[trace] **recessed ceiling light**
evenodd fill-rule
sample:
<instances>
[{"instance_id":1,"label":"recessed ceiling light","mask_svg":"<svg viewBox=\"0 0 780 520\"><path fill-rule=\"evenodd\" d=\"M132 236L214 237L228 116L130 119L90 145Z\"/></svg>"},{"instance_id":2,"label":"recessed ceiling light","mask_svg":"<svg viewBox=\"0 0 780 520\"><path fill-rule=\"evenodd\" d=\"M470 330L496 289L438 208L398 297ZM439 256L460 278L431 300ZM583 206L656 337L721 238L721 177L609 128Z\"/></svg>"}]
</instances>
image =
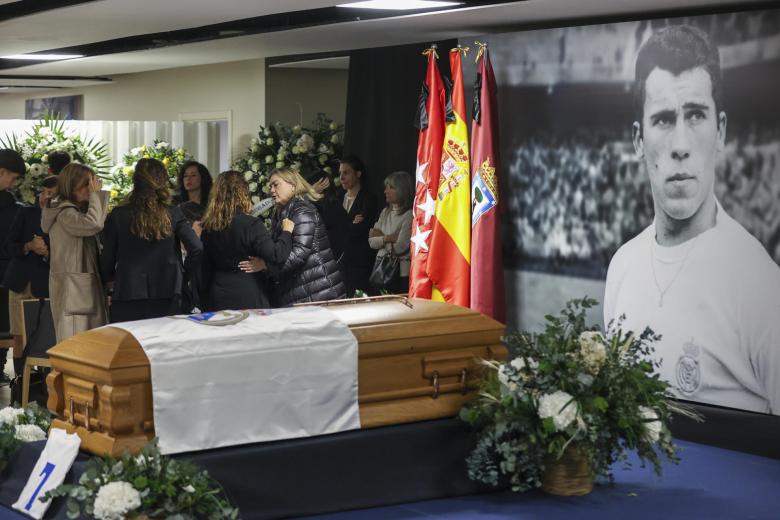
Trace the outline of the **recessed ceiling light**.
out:
<instances>
[{"instance_id":1,"label":"recessed ceiling light","mask_svg":"<svg viewBox=\"0 0 780 520\"><path fill-rule=\"evenodd\" d=\"M1 56L5 59L20 60L43 61L49 61L71 59L84 57L84 55L78 54L18 54L16 55L11 55Z\"/></svg>"},{"instance_id":2,"label":"recessed ceiling light","mask_svg":"<svg viewBox=\"0 0 780 520\"><path fill-rule=\"evenodd\" d=\"M408 10L423 9L441 7L454 6L462 4L464 2L448 1L409 0L370 0L336 5L339 7L369 9L400 10Z\"/></svg>"}]
</instances>

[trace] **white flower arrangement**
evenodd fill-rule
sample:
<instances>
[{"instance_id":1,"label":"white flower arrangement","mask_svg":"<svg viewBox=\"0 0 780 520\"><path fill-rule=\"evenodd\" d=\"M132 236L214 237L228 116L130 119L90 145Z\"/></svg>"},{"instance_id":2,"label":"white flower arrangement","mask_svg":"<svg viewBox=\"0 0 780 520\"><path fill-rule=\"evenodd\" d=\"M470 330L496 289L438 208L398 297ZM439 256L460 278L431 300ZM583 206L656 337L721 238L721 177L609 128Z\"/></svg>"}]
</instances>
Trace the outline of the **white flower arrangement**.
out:
<instances>
[{"instance_id":1,"label":"white flower arrangement","mask_svg":"<svg viewBox=\"0 0 780 520\"><path fill-rule=\"evenodd\" d=\"M39 407L36 403L32 403L25 408L6 407L0 410L0 473L4 470L14 452L24 443L45 440L50 424L51 416L48 410Z\"/></svg>"},{"instance_id":2,"label":"white flower arrangement","mask_svg":"<svg viewBox=\"0 0 780 520\"><path fill-rule=\"evenodd\" d=\"M31 205L35 203L35 198L41 183L48 175L48 154L55 151L63 151L68 153L73 161L89 166L98 174L102 176L107 174L110 167L106 144L91 138L86 138L66 132L63 121L52 115L47 115L35 124L31 130L21 137L14 134L7 135L0 139L0 148L8 148L13 149L20 153L25 162L27 172L19 181L14 189L20 200L25 203Z\"/></svg>"},{"instance_id":3,"label":"white flower arrangement","mask_svg":"<svg viewBox=\"0 0 780 520\"><path fill-rule=\"evenodd\" d=\"M678 460L668 427L673 411L698 420L697 415L669 398L668 384L657 376L658 363L652 362L653 343L660 337L647 327L640 335L622 331L622 320L610 324L605 334L585 324L586 310L594 306L597 301L586 298L569 302L559 316L547 316L545 330L540 334L516 333L506 336L505 342L515 357L508 362L484 361L487 373L477 400L467 404L460 416L478 429L478 443L467 460L470 478L493 485L508 484L516 491L524 491L540 486L542 475L551 458L561 457L569 448L585 456L592 475L612 478L612 464L627 459L626 450L635 450L641 460L651 462L656 472L660 472L662 454L674 462Z\"/></svg>"},{"instance_id":4,"label":"white flower arrangement","mask_svg":"<svg viewBox=\"0 0 780 520\"><path fill-rule=\"evenodd\" d=\"M210 477L206 471L191 463L182 461L160 454L156 439L145 447L141 454L132 457L127 451L118 459L111 457L91 457L76 485L63 484L45 494L44 500L59 497L68 497L68 518L81 518L85 516L93 516L99 520L117 520L145 515L152 518L207 518L211 520L236 520L240 512L231 506L219 484Z\"/></svg>"},{"instance_id":5,"label":"white flower arrangement","mask_svg":"<svg viewBox=\"0 0 780 520\"><path fill-rule=\"evenodd\" d=\"M334 184L337 178L333 173L342 154L341 146L343 127L329 119L323 114L318 114L310 129L297 125L290 127L279 122L265 127L261 125L256 138L253 137L245 154L234 162L233 169L242 172L245 180L249 183L253 202L257 203L268 196L270 192L270 172L275 168L290 167L298 171L306 178L313 181L326 174Z\"/></svg>"},{"instance_id":6,"label":"white flower arrangement","mask_svg":"<svg viewBox=\"0 0 780 520\"><path fill-rule=\"evenodd\" d=\"M132 178L137 162L144 158L153 158L161 161L166 168L172 190L175 190L178 171L186 161L192 160L192 156L183 148L175 148L165 141L155 140L152 145L145 145L133 148L123 157L122 163L113 167L110 173L106 178L106 186L110 191L112 205L117 205L124 201L131 191L133 184Z\"/></svg>"}]
</instances>

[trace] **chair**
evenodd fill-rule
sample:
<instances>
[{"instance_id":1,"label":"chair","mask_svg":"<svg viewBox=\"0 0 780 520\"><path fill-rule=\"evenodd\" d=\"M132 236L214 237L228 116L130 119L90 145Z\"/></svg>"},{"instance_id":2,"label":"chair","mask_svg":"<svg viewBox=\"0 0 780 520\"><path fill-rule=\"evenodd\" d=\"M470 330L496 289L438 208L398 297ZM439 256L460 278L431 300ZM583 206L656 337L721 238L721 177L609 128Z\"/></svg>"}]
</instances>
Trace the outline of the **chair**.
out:
<instances>
[{"instance_id":1,"label":"chair","mask_svg":"<svg viewBox=\"0 0 780 520\"><path fill-rule=\"evenodd\" d=\"M8 300L9 292L7 288L3 286L0 286L0 348L11 349L13 348L13 337L10 333L10 329ZM0 371L3 369L0 366Z\"/></svg>"},{"instance_id":2,"label":"chair","mask_svg":"<svg viewBox=\"0 0 780 520\"><path fill-rule=\"evenodd\" d=\"M25 358L22 388L22 407L26 406L29 400L31 370L33 366L40 367L52 367L46 351L57 343L49 299L25 299L20 302L24 319L23 324L23 334L25 345Z\"/></svg>"}]
</instances>

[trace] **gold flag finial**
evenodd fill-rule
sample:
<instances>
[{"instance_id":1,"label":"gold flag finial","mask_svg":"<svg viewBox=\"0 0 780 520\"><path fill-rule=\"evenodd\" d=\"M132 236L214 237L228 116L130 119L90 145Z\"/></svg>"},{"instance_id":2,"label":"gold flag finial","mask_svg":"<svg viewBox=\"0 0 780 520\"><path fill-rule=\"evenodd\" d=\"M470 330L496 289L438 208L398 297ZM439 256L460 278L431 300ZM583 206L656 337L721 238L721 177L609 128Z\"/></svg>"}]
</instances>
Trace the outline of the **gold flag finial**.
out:
<instances>
[{"instance_id":1,"label":"gold flag finial","mask_svg":"<svg viewBox=\"0 0 780 520\"><path fill-rule=\"evenodd\" d=\"M426 56L426 57L432 53L437 60L439 59L439 56L437 52L438 47L437 44L433 43L430 47L422 52L422 55Z\"/></svg>"},{"instance_id":2,"label":"gold flag finial","mask_svg":"<svg viewBox=\"0 0 780 520\"><path fill-rule=\"evenodd\" d=\"M454 52L459 52L463 55L465 56L470 51L469 47L462 47L459 43L456 48L452 48L450 51L451 53Z\"/></svg>"},{"instance_id":3,"label":"gold flag finial","mask_svg":"<svg viewBox=\"0 0 780 520\"><path fill-rule=\"evenodd\" d=\"M483 55L486 49L488 44L484 42L475 41L475 43L479 48L475 61L476 62L480 61L479 60Z\"/></svg>"}]
</instances>

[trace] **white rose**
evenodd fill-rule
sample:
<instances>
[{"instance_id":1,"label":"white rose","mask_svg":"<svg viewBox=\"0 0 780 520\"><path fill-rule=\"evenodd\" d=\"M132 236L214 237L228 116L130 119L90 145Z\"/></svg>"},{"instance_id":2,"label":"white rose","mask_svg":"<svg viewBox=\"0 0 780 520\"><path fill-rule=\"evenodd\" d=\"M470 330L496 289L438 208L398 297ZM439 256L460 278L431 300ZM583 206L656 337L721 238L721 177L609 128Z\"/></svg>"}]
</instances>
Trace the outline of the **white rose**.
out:
<instances>
[{"instance_id":1,"label":"white rose","mask_svg":"<svg viewBox=\"0 0 780 520\"><path fill-rule=\"evenodd\" d=\"M265 128L263 132L263 135L267 137L271 135L271 133L270 129L266 128Z\"/></svg>"},{"instance_id":2,"label":"white rose","mask_svg":"<svg viewBox=\"0 0 780 520\"><path fill-rule=\"evenodd\" d=\"M259 141L258 140L257 138L252 138L250 142L252 146L253 145L257 145Z\"/></svg>"},{"instance_id":3,"label":"white rose","mask_svg":"<svg viewBox=\"0 0 780 520\"><path fill-rule=\"evenodd\" d=\"M565 392L561 391L557 391L551 394L543 394L539 399L538 416L543 419L550 417L553 418L556 431L562 431L569 427L575 420L578 414L576 402L572 400L572 396Z\"/></svg>"},{"instance_id":4,"label":"white rose","mask_svg":"<svg viewBox=\"0 0 780 520\"><path fill-rule=\"evenodd\" d=\"M94 503L94 516L99 520L124 520L128 513L136 509L141 506L141 499L140 494L131 484L121 481L104 484L98 491Z\"/></svg>"},{"instance_id":5,"label":"white rose","mask_svg":"<svg viewBox=\"0 0 780 520\"><path fill-rule=\"evenodd\" d=\"M256 182L252 182L250 183L249 183L248 187L250 191L251 192L255 192L257 189L257 184Z\"/></svg>"},{"instance_id":6,"label":"white rose","mask_svg":"<svg viewBox=\"0 0 780 520\"><path fill-rule=\"evenodd\" d=\"M165 148L170 146L169 143L162 141L160 141L155 145L157 149Z\"/></svg>"},{"instance_id":7,"label":"white rose","mask_svg":"<svg viewBox=\"0 0 780 520\"><path fill-rule=\"evenodd\" d=\"M606 347L601 333L597 331L585 331L579 336L580 354L584 363L585 367L591 374L596 375L605 361L607 356Z\"/></svg>"},{"instance_id":8,"label":"white rose","mask_svg":"<svg viewBox=\"0 0 780 520\"><path fill-rule=\"evenodd\" d=\"M336 144L338 144L340 141L340 137L338 134L334 134L331 138L331 143Z\"/></svg>"},{"instance_id":9,"label":"white rose","mask_svg":"<svg viewBox=\"0 0 780 520\"><path fill-rule=\"evenodd\" d=\"M46 433L39 426L32 424L15 425L15 438L24 442L32 442L46 439Z\"/></svg>"},{"instance_id":10,"label":"white rose","mask_svg":"<svg viewBox=\"0 0 780 520\"><path fill-rule=\"evenodd\" d=\"M271 146L273 145L275 141L274 140L273 138L270 138L266 139L266 145Z\"/></svg>"},{"instance_id":11,"label":"white rose","mask_svg":"<svg viewBox=\"0 0 780 520\"><path fill-rule=\"evenodd\" d=\"M322 155L319 156L319 163L323 165L327 163L328 158L327 155L322 154Z\"/></svg>"},{"instance_id":12,"label":"white rose","mask_svg":"<svg viewBox=\"0 0 780 520\"><path fill-rule=\"evenodd\" d=\"M245 171L244 173L244 177L247 182L251 180L253 178L254 174L252 171Z\"/></svg>"},{"instance_id":13,"label":"white rose","mask_svg":"<svg viewBox=\"0 0 780 520\"><path fill-rule=\"evenodd\" d=\"M15 425L17 421L18 416L24 415L24 410L19 408L14 408L9 406L0 410L0 425L8 424L9 425Z\"/></svg>"},{"instance_id":14,"label":"white rose","mask_svg":"<svg viewBox=\"0 0 780 520\"><path fill-rule=\"evenodd\" d=\"M277 161L275 165L277 167L275 168L280 168L284 167L284 162L282 161Z\"/></svg>"},{"instance_id":15,"label":"white rose","mask_svg":"<svg viewBox=\"0 0 780 520\"><path fill-rule=\"evenodd\" d=\"M329 174L333 173L332 172L332 168L329 166L327 166L323 168L323 172L324 171Z\"/></svg>"},{"instance_id":16,"label":"white rose","mask_svg":"<svg viewBox=\"0 0 780 520\"><path fill-rule=\"evenodd\" d=\"M258 152L260 148L258 144L257 143L253 143L251 146L251 151L256 153L257 152Z\"/></svg>"},{"instance_id":17,"label":"white rose","mask_svg":"<svg viewBox=\"0 0 780 520\"><path fill-rule=\"evenodd\" d=\"M266 164L270 164L274 162L274 158L272 155L269 155L265 156L265 162Z\"/></svg>"},{"instance_id":18,"label":"white rose","mask_svg":"<svg viewBox=\"0 0 780 520\"><path fill-rule=\"evenodd\" d=\"M254 160L251 164L250 162L250 168L254 171L259 171L261 166L259 162L255 161Z\"/></svg>"},{"instance_id":19,"label":"white rose","mask_svg":"<svg viewBox=\"0 0 780 520\"><path fill-rule=\"evenodd\" d=\"M652 443L658 442L660 438L663 426L656 412L652 408L640 406L639 411L640 416L647 422L644 422L645 435L647 440Z\"/></svg>"},{"instance_id":20,"label":"white rose","mask_svg":"<svg viewBox=\"0 0 780 520\"><path fill-rule=\"evenodd\" d=\"M191 485L189 484L183 488L185 492L192 493L196 492L195 491L194 487Z\"/></svg>"},{"instance_id":21,"label":"white rose","mask_svg":"<svg viewBox=\"0 0 780 520\"><path fill-rule=\"evenodd\" d=\"M318 148L317 151L320 153L327 153L328 151L328 146L323 143L321 143Z\"/></svg>"},{"instance_id":22,"label":"white rose","mask_svg":"<svg viewBox=\"0 0 780 520\"><path fill-rule=\"evenodd\" d=\"M251 198L252 203L255 204L259 203L260 201L261 200L259 196L253 195Z\"/></svg>"}]
</instances>

